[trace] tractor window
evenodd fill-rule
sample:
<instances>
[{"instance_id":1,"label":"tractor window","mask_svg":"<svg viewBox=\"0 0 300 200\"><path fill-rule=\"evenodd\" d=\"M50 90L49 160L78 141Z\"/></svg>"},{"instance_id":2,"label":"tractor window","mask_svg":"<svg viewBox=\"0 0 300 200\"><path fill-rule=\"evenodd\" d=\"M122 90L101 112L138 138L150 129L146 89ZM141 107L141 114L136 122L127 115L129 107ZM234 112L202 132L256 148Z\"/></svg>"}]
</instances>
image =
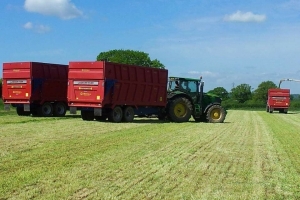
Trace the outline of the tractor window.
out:
<instances>
[{"instance_id":1,"label":"tractor window","mask_svg":"<svg viewBox=\"0 0 300 200\"><path fill-rule=\"evenodd\" d=\"M188 85L189 92L197 92L197 81L190 81L189 80Z\"/></svg>"},{"instance_id":2,"label":"tractor window","mask_svg":"<svg viewBox=\"0 0 300 200\"><path fill-rule=\"evenodd\" d=\"M176 86L176 85L175 81L169 81L168 87L168 91L174 90Z\"/></svg>"}]
</instances>

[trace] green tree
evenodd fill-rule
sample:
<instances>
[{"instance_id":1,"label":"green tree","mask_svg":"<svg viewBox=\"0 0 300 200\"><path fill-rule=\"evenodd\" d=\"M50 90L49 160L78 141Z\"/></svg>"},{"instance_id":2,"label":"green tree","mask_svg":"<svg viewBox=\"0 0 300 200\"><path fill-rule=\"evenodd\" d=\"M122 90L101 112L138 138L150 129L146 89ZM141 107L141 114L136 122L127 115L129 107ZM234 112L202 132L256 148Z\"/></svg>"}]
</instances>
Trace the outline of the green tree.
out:
<instances>
[{"instance_id":1,"label":"green tree","mask_svg":"<svg viewBox=\"0 0 300 200\"><path fill-rule=\"evenodd\" d=\"M276 84L274 82L270 81L265 81L259 84L257 89L253 92L253 98L255 101L266 102L268 97L268 89L275 88L277 88Z\"/></svg>"},{"instance_id":2,"label":"green tree","mask_svg":"<svg viewBox=\"0 0 300 200\"><path fill-rule=\"evenodd\" d=\"M232 88L231 93L232 98L236 100L240 103L243 103L252 98L251 87L249 84L239 84L241 85L236 86L238 87Z\"/></svg>"},{"instance_id":3,"label":"green tree","mask_svg":"<svg viewBox=\"0 0 300 200\"><path fill-rule=\"evenodd\" d=\"M216 95L220 97L224 100L228 99L229 95L229 94L225 88L223 87L217 87L212 90L208 91L208 93L211 93Z\"/></svg>"},{"instance_id":4,"label":"green tree","mask_svg":"<svg viewBox=\"0 0 300 200\"><path fill-rule=\"evenodd\" d=\"M144 66L164 69L165 67L160 61L156 59L152 60L150 59L149 54L145 53L145 52L129 50L112 50L105 52L101 52L97 57L97 61L103 60L111 62L126 64Z\"/></svg>"}]
</instances>

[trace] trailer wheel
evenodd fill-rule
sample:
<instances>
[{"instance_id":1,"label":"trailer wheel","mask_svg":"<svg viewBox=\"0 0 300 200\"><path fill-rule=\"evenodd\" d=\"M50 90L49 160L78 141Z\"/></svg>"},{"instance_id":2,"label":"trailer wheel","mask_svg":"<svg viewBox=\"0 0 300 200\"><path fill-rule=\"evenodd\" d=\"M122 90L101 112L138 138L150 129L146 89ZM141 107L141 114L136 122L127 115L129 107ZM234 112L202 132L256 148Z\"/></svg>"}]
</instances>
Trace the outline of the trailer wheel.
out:
<instances>
[{"instance_id":1,"label":"trailer wheel","mask_svg":"<svg viewBox=\"0 0 300 200\"><path fill-rule=\"evenodd\" d=\"M109 121L118 123L122 121L123 113L122 108L118 106L117 106L112 110L110 111L112 112L110 112L108 117Z\"/></svg>"},{"instance_id":2,"label":"trailer wheel","mask_svg":"<svg viewBox=\"0 0 300 200\"><path fill-rule=\"evenodd\" d=\"M53 113L54 111L54 116L59 117L61 117L65 116L67 108L65 104L66 103L60 102L58 102L54 104L54 109Z\"/></svg>"},{"instance_id":3,"label":"trailer wheel","mask_svg":"<svg viewBox=\"0 0 300 200\"><path fill-rule=\"evenodd\" d=\"M188 99L180 97L181 98L177 98L172 101L169 108L169 116L171 120L171 121L178 122L186 122L190 119L192 111L192 105L190 101Z\"/></svg>"},{"instance_id":4,"label":"trailer wheel","mask_svg":"<svg viewBox=\"0 0 300 200\"><path fill-rule=\"evenodd\" d=\"M127 106L127 108L126 106L123 112L123 116L122 120L125 122L132 122L134 118L134 110L131 106Z\"/></svg>"},{"instance_id":5,"label":"trailer wheel","mask_svg":"<svg viewBox=\"0 0 300 200\"><path fill-rule=\"evenodd\" d=\"M225 119L226 113L223 107L219 105L214 105L212 106L208 109L206 117L208 122L213 123L223 123Z\"/></svg>"},{"instance_id":6,"label":"trailer wheel","mask_svg":"<svg viewBox=\"0 0 300 200\"><path fill-rule=\"evenodd\" d=\"M18 107L17 106L16 111L19 116L29 116L31 114L30 111L24 111L24 108L22 107Z\"/></svg>"},{"instance_id":7,"label":"trailer wheel","mask_svg":"<svg viewBox=\"0 0 300 200\"><path fill-rule=\"evenodd\" d=\"M38 111L39 115L45 117L49 117L53 115L53 107L51 103L47 102L44 103L44 104L40 106Z\"/></svg>"},{"instance_id":8,"label":"trailer wheel","mask_svg":"<svg viewBox=\"0 0 300 200\"><path fill-rule=\"evenodd\" d=\"M95 116L95 119L98 121L105 121L107 118L107 116L103 116L105 115L101 116Z\"/></svg>"},{"instance_id":9,"label":"trailer wheel","mask_svg":"<svg viewBox=\"0 0 300 200\"><path fill-rule=\"evenodd\" d=\"M94 119L94 115L93 111L85 110L81 110L81 116L83 120L88 121L93 121Z\"/></svg>"},{"instance_id":10,"label":"trailer wheel","mask_svg":"<svg viewBox=\"0 0 300 200\"><path fill-rule=\"evenodd\" d=\"M269 113L273 113L274 108L269 107L271 108L269 108Z\"/></svg>"}]
</instances>

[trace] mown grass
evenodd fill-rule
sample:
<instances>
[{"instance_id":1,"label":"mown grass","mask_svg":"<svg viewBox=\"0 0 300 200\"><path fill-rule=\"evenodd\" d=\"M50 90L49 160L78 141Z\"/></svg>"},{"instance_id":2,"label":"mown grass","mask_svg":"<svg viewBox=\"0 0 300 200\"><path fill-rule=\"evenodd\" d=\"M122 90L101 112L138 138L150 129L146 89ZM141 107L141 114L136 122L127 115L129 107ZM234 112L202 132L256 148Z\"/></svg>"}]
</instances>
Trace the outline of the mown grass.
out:
<instances>
[{"instance_id":1,"label":"mown grass","mask_svg":"<svg viewBox=\"0 0 300 200\"><path fill-rule=\"evenodd\" d=\"M258 111L229 111L224 124L193 123L159 123L154 119L143 119L137 120L133 123L123 123L119 124L83 121L79 118L69 115L65 118L44 118L20 117L14 114L0 116L0 199L296 199L300 198L300 152L299 148L300 144L300 113L287 114L269 113Z\"/></svg>"}]
</instances>

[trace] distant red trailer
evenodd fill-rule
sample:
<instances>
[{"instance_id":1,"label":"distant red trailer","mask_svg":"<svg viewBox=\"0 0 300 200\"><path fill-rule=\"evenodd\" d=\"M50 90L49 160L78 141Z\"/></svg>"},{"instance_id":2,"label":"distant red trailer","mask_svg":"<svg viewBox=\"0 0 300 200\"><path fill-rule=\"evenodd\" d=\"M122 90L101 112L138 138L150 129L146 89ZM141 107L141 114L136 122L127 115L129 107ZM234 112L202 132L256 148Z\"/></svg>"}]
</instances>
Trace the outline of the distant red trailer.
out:
<instances>
[{"instance_id":1,"label":"distant red trailer","mask_svg":"<svg viewBox=\"0 0 300 200\"><path fill-rule=\"evenodd\" d=\"M113 63L102 61L98 61L94 62L70 62L69 67L68 102L71 114L75 114L77 109L80 108L81 114L83 120L104 120L107 118L111 121L115 122L126 121L132 121L135 115L150 115L165 107L167 103L167 92L168 71L163 69Z\"/></svg>"},{"instance_id":2,"label":"distant red trailer","mask_svg":"<svg viewBox=\"0 0 300 200\"><path fill-rule=\"evenodd\" d=\"M290 90L288 89L269 89L268 92L268 98L266 111L271 113L274 111L278 111L281 113L287 113L290 105Z\"/></svg>"},{"instance_id":3,"label":"distant red trailer","mask_svg":"<svg viewBox=\"0 0 300 200\"><path fill-rule=\"evenodd\" d=\"M51 64L47 63L33 62L15 62L11 63L3 63L3 92L2 96L5 109L9 111L10 105L16 107L17 113L20 115L29 115L31 114L41 116L64 116L67 109L67 97L68 65Z\"/></svg>"}]
</instances>

